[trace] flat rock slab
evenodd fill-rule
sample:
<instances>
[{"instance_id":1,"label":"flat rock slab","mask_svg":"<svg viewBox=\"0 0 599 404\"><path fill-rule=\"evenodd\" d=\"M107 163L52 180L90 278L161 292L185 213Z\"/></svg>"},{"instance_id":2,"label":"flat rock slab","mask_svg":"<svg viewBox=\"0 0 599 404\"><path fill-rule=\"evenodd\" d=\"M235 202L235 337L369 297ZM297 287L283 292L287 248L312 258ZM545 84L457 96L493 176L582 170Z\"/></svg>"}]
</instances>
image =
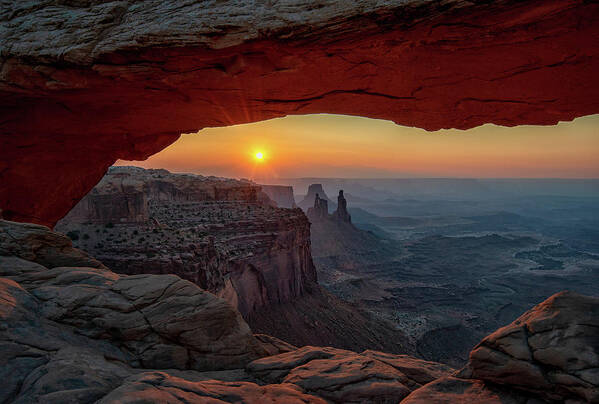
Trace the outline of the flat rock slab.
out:
<instances>
[{"instance_id":1,"label":"flat rock slab","mask_svg":"<svg viewBox=\"0 0 599 404\"><path fill-rule=\"evenodd\" d=\"M394 355L371 351L360 354L339 349L306 346L290 352L257 360L247 365L247 370L257 378L270 383L292 383L299 386L305 391L338 403L363 403L394 402L406 396L413 390L422 386L414 378L424 382L449 374L453 369L446 366L420 360L402 355ZM418 372L414 370L418 363L422 366ZM409 374L403 373L402 368Z\"/></svg>"}]
</instances>

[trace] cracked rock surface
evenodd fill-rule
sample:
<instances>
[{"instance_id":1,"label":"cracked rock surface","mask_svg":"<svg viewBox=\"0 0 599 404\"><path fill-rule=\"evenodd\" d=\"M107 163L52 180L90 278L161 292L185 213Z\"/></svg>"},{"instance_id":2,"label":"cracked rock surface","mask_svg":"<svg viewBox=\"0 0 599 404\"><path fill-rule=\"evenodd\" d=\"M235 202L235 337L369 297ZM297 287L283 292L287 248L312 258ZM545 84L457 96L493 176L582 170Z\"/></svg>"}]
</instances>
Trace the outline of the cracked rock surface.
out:
<instances>
[{"instance_id":1,"label":"cracked rock surface","mask_svg":"<svg viewBox=\"0 0 599 404\"><path fill-rule=\"evenodd\" d=\"M361 354L333 348L306 346L290 352L257 360L248 365L247 370L257 378L269 383L290 383L300 386L303 390L337 403L393 403L406 396L412 391L439 377L448 375L454 370L446 365L420 360L404 355L392 355L374 351L366 351Z\"/></svg>"},{"instance_id":2,"label":"cracked rock surface","mask_svg":"<svg viewBox=\"0 0 599 404\"><path fill-rule=\"evenodd\" d=\"M509 325L488 336L472 351L468 365L457 372L445 365L411 357L368 350L361 353L327 347L296 347L267 335L253 335L239 313L224 301L192 284L173 275L117 275L69 244L68 239L41 226L0 220L0 377L3 382L0 391L0 402L89 403L148 403L161 402L184 403L261 403L268 402L301 403L398 403L415 404L486 403L495 404L598 403L599 299L562 291L533 308Z\"/></svg>"},{"instance_id":3,"label":"cracked rock surface","mask_svg":"<svg viewBox=\"0 0 599 404\"><path fill-rule=\"evenodd\" d=\"M6 219L55 225L99 180L116 159L143 160L176 140L180 135L204 128L258 121L293 114L331 113L367 116L432 130L454 127L464 129L488 123L510 126L522 124L551 124L599 112L599 80L599 3L584 0L502 1L429 0L219 1L185 2L149 0L141 1L52 1L48 0L0 2L0 79L0 206Z\"/></svg>"},{"instance_id":4,"label":"cracked rock surface","mask_svg":"<svg viewBox=\"0 0 599 404\"><path fill-rule=\"evenodd\" d=\"M268 335L253 335L238 311L221 299L174 275L118 275L71 245L69 239L42 226L0 220L0 376L3 381L0 402L30 403L95 402L109 403L146 402L240 402L254 403L273 402L298 403L353 402L383 402L404 396L425 382L448 373L450 369L443 365L372 351L362 354L330 348L298 348ZM271 375L273 363L275 367L289 367L285 379ZM264 362L254 360L269 356L272 360ZM423 369L414 369L421 362Z\"/></svg>"},{"instance_id":5,"label":"cracked rock surface","mask_svg":"<svg viewBox=\"0 0 599 404\"><path fill-rule=\"evenodd\" d=\"M558 293L524 314L511 324L498 330L484 339L471 353L469 363L462 373L470 377L513 387L536 394L549 400L576 400L599 403L599 298L580 295L573 292L566 291Z\"/></svg>"}]
</instances>

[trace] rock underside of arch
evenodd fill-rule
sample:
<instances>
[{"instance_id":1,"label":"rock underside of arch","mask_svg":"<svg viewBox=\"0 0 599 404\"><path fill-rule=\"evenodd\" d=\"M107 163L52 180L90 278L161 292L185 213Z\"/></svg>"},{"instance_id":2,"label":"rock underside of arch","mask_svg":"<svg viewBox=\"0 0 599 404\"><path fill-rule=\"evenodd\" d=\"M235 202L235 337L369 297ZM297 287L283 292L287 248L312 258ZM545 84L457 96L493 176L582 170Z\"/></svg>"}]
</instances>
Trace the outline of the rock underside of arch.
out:
<instances>
[{"instance_id":1,"label":"rock underside of arch","mask_svg":"<svg viewBox=\"0 0 599 404\"><path fill-rule=\"evenodd\" d=\"M291 114L340 113L392 120L397 123L432 130L443 128L470 128L487 123L503 125L538 124L547 125L599 112L599 3L573 0L472 2L468 1L323 1L317 7L311 2L249 4L227 1L207 6L202 2L186 5L157 1L107 3L95 0L77 4L73 2L25 2L0 13L0 205L4 218L53 226L72 206L92 188L116 159L143 159L163 149L184 133L208 127L252 122Z\"/></svg>"}]
</instances>

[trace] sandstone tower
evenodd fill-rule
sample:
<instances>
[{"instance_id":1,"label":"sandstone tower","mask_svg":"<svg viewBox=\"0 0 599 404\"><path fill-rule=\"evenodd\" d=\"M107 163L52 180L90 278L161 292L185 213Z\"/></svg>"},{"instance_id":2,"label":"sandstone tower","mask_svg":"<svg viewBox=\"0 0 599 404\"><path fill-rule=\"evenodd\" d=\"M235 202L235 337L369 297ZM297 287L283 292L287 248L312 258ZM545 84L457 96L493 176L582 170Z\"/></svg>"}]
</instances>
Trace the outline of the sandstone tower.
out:
<instances>
[{"instance_id":1,"label":"sandstone tower","mask_svg":"<svg viewBox=\"0 0 599 404\"><path fill-rule=\"evenodd\" d=\"M334 219L344 222L351 223L351 217L348 212L347 209L347 202L344 196L343 191L344 190L340 190L339 192L338 199L338 205L337 209L333 214Z\"/></svg>"}]
</instances>

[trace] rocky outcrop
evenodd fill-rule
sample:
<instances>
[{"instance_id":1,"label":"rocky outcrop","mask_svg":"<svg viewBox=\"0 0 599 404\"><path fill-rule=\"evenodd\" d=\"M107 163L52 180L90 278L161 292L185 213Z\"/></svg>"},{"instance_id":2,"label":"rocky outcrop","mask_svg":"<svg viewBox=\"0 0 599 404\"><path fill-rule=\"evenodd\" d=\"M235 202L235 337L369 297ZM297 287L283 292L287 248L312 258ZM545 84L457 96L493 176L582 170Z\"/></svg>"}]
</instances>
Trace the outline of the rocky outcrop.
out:
<instances>
[{"instance_id":1,"label":"rocky outcrop","mask_svg":"<svg viewBox=\"0 0 599 404\"><path fill-rule=\"evenodd\" d=\"M572 292L561 292L534 307L509 325L502 328L485 338L471 351L468 365L453 377L440 379L411 394L403 403L423 403L478 402L501 403L526 403L530 399L537 402L599 403L599 298L580 295Z\"/></svg>"},{"instance_id":2,"label":"rocky outcrop","mask_svg":"<svg viewBox=\"0 0 599 404\"><path fill-rule=\"evenodd\" d=\"M324 190L322 184L309 184L308 191L304 198L297 205L306 212L311 208L315 206L316 200L317 194L319 198L327 203L327 215L329 207L334 209L335 203L329 199Z\"/></svg>"},{"instance_id":3,"label":"rocky outcrop","mask_svg":"<svg viewBox=\"0 0 599 404\"><path fill-rule=\"evenodd\" d=\"M444 365L410 357L369 350L359 353L326 347L296 347L268 336L253 336L238 312L221 299L174 275L118 275L100 265L96 267L80 267L87 254L72 248L64 237L40 226L0 221L0 375L3 381L0 397L1 402L88 403L189 402L382 403L480 403L523 404L599 402L597 392L599 299L566 292L555 295L483 340L472 352L468 366L458 372ZM78 266L67 266L72 256Z\"/></svg>"},{"instance_id":4,"label":"rocky outcrop","mask_svg":"<svg viewBox=\"0 0 599 404\"><path fill-rule=\"evenodd\" d=\"M312 184L309 188L308 194L300 204L300 206L305 205L309 200L313 200L313 206L307 209L307 215L312 223L319 222L325 220L331 220L337 223L342 223L351 224L351 217L347 210L347 202L341 189L339 192L336 208L332 214L329 214L329 200L323 190L321 184ZM323 193L323 197L319 196L321 191Z\"/></svg>"},{"instance_id":5,"label":"rocky outcrop","mask_svg":"<svg viewBox=\"0 0 599 404\"><path fill-rule=\"evenodd\" d=\"M294 196L293 189L291 186L279 185L260 185L261 189L270 199L276 203L278 207L285 208L295 208L297 207Z\"/></svg>"},{"instance_id":6,"label":"rocky outcrop","mask_svg":"<svg viewBox=\"0 0 599 404\"><path fill-rule=\"evenodd\" d=\"M226 382L215 380L197 381L190 381L182 378L171 376L162 372L147 372L129 378L119 387L100 400L98 404L108 404L137 403L142 402L151 403L235 403L262 404L266 402L277 402L293 404L304 404L308 403L321 404L327 404L325 400L316 396L302 393L301 389L292 384L279 384L262 386L248 382Z\"/></svg>"},{"instance_id":7,"label":"rocky outcrop","mask_svg":"<svg viewBox=\"0 0 599 404\"><path fill-rule=\"evenodd\" d=\"M0 276L5 278L4 290L9 295L5 300L14 302L15 307L29 308L32 312L23 314L28 318L40 315L47 321L76 329L78 334L100 341L110 340L112 344L128 354L127 360L131 365L145 367L207 370L237 367L266 353L262 346L252 335L249 328L240 315L223 300L176 276L158 276L154 275L120 276L104 268L83 267L80 260L72 260L74 267L69 265L71 257L85 254L65 244L63 237L40 226L28 225L28 231L45 235L48 243L64 245L62 250L49 250L53 260L38 256L7 255L5 246L14 242L11 236L21 230L24 226L13 222L1 221L0 246ZM11 328L10 332L19 340L21 330ZM27 246L30 242L24 239L21 244Z\"/></svg>"},{"instance_id":8,"label":"rocky outcrop","mask_svg":"<svg viewBox=\"0 0 599 404\"><path fill-rule=\"evenodd\" d=\"M254 361L247 366L248 371L259 379L269 383L290 383L300 386L303 390L336 403L386 403L396 402L429 381L449 374L453 369L443 365L402 356L391 355L368 351L362 354L331 348L323 348L307 346L290 352ZM418 366L420 372L404 371Z\"/></svg>"},{"instance_id":9,"label":"rocky outcrop","mask_svg":"<svg viewBox=\"0 0 599 404\"><path fill-rule=\"evenodd\" d=\"M401 401L401 404L476 404L480 403L489 404L549 404L544 401L530 395L508 388L496 385L488 384L480 380L464 379L449 376L438 379L411 393L408 397Z\"/></svg>"},{"instance_id":10,"label":"rocky outcrop","mask_svg":"<svg viewBox=\"0 0 599 404\"><path fill-rule=\"evenodd\" d=\"M285 209L270 207L259 185L230 179L171 173L166 170L147 170L136 167L112 167L99 184L58 224L57 229L70 235L78 246L97 257L117 272L131 275L143 273L175 274L227 299L246 316L256 310L285 302L302 295L316 285L316 275L310 254L309 223L300 209ZM131 195L137 195L143 205L131 210L125 201Z\"/></svg>"},{"instance_id":11,"label":"rocky outcrop","mask_svg":"<svg viewBox=\"0 0 599 404\"><path fill-rule=\"evenodd\" d=\"M599 4L582 0L472 2L463 0L353 1L254 3L228 1L206 4L151 1L127 1L43 2L7 2L0 13L0 124L2 157L0 161L0 206L6 218L53 225L93 187L116 159L144 159L175 141L181 135L203 128L257 121L290 114L333 113L367 116L431 130L454 127L464 129L487 123L507 125L555 123L599 112L597 92Z\"/></svg>"},{"instance_id":12,"label":"rocky outcrop","mask_svg":"<svg viewBox=\"0 0 599 404\"><path fill-rule=\"evenodd\" d=\"M343 194L343 190L340 190L338 196L337 210L333 213L333 217L338 221L347 223L351 223L351 217L347 210L347 202Z\"/></svg>"},{"instance_id":13,"label":"rocky outcrop","mask_svg":"<svg viewBox=\"0 0 599 404\"><path fill-rule=\"evenodd\" d=\"M599 298L580 295L573 292L562 292L553 296L524 314L511 324L498 330L484 339L471 353L468 365L462 372L462 376L510 386L550 400L579 400L589 402L599 402Z\"/></svg>"},{"instance_id":14,"label":"rocky outcrop","mask_svg":"<svg viewBox=\"0 0 599 404\"><path fill-rule=\"evenodd\" d=\"M98 268L106 268L100 262L81 251L73 248L71 240L65 236L54 232L42 226L31 224L17 224L12 222L0 220L0 256L13 256L40 264L49 267L74 266L78 266Z\"/></svg>"},{"instance_id":15,"label":"rocky outcrop","mask_svg":"<svg viewBox=\"0 0 599 404\"><path fill-rule=\"evenodd\" d=\"M309 219L313 222L329 219L328 207L328 203L327 199L321 198L317 192L314 198L314 206L307 210L307 215Z\"/></svg>"},{"instance_id":16,"label":"rocky outcrop","mask_svg":"<svg viewBox=\"0 0 599 404\"><path fill-rule=\"evenodd\" d=\"M102 203L87 212L92 218L103 218L103 221L93 220L77 211L77 215L70 214L55 227L73 238L75 245L97 257L115 272L126 274L175 274L224 298L239 310L247 322L258 332L269 333L298 345L331 345L340 348L359 350L370 348L397 353L413 353L402 331L392 328L385 322L380 322L321 290L316 281L316 274L311 255L309 222L301 210L274 208L260 199L253 184L220 178L175 174L162 170L145 170L133 167L115 167L78 206L96 203L96 196L102 196ZM104 203L113 196L114 204L122 202L123 195L135 191L143 195L148 221L139 223L124 217L115 217L110 213L122 210Z\"/></svg>"},{"instance_id":17,"label":"rocky outcrop","mask_svg":"<svg viewBox=\"0 0 599 404\"><path fill-rule=\"evenodd\" d=\"M238 312L222 300L191 283L172 275L120 276L103 267L67 266L69 257L75 257L80 264L85 254L66 244L64 237L41 226L0 221L3 231L0 235L0 374L3 379L0 401L20 403L39 402L50 403L73 402L88 403L167 402L202 402L207 401L261 403L265 401L290 403L363 402L382 402L399 394L404 395L426 381L449 372L447 367L407 357L374 352L356 353L332 348L296 347L266 335L253 336ZM21 250L14 250L12 235L28 233L31 237L20 239ZM61 249L40 248L36 233L43 237L46 245L62 245ZM30 250L43 251L47 254L31 255L26 260L16 255ZM62 262L60 267L45 267L38 262ZM409 370L417 363L423 363L420 373ZM273 353L270 361L252 361ZM278 369L286 369L285 381Z\"/></svg>"}]
</instances>

